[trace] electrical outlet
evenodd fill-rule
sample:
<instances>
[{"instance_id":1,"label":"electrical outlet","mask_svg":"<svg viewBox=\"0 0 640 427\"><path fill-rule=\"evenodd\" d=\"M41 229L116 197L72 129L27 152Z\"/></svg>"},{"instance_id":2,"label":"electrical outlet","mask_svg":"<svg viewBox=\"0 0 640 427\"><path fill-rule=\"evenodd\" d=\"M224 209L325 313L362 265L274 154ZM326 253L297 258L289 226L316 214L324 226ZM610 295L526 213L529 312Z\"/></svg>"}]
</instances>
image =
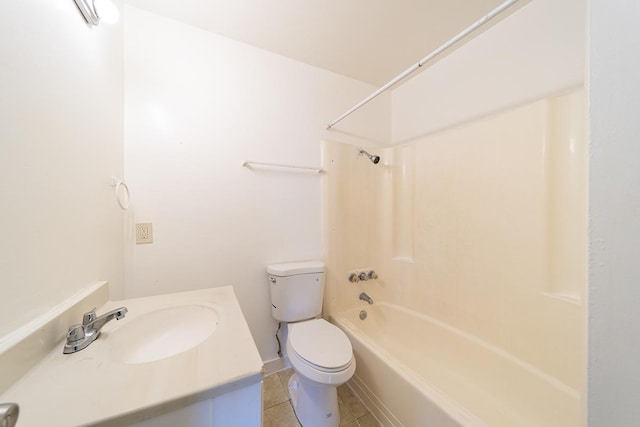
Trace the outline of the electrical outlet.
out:
<instances>
[{"instance_id":1,"label":"electrical outlet","mask_svg":"<svg viewBox=\"0 0 640 427\"><path fill-rule=\"evenodd\" d=\"M153 243L153 236L152 223L136 223L136 244L140 244Z\"/></svg>"}]
</instances>

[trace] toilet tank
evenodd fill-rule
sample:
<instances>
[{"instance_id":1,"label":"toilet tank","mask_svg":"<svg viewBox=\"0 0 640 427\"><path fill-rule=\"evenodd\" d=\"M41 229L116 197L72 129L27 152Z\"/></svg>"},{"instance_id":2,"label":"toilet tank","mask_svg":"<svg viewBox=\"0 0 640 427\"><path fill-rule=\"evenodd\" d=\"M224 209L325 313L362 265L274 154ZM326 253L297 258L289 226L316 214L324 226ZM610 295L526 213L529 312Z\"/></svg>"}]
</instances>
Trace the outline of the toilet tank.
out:
<instances>
[{"instance_id":1,"label":"toilet tank","mask_svg":"<svg viewBox=\"0 0 640 427\"><path fill-rule=\"evenodd\" d=\"M293 322L312 318L320 315L322 308L324 285L324 263L320 261L299 262L268 265L267 270L271 296L272 316L277 320L287 322Z\"/></svg>"}]
</instances>

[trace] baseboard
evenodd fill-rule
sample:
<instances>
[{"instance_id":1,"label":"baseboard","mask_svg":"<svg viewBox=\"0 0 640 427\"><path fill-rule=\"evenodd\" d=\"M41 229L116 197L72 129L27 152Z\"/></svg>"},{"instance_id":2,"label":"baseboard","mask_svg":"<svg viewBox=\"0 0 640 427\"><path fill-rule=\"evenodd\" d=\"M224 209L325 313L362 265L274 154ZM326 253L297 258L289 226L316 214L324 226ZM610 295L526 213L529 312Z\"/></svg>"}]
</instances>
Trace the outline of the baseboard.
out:
<instances>
[{"instance_id":1,"label":"baseboard","mask_svg":"<svg viewBox=\"0 0 640 427\"><path fill-rule=\"evenodd\" d=\"M292 367L286 355L285 356L267 361L264 362L263 375L269 375L282 370Z\"/></svg>"}]
</instances>

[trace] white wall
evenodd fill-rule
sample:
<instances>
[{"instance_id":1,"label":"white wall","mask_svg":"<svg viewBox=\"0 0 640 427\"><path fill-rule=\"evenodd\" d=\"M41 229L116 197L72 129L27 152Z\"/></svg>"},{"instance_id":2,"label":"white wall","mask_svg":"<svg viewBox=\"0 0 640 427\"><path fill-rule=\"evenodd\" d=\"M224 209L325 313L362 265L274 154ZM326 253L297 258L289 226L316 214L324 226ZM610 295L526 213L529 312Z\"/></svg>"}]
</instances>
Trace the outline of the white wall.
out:
<instances>
[{"instance_id":1,"label":"white wall","mask_svg":"<svg viewBox=\"0 0 640 427\"><path fill-rule=\"evenodd\" d=\"M126 246L126 295L132 297L233 284L263 359L267 361L276 357L275 322L272 318L265 268L270 263L321 258L321 214L320 179L319 175L280 170L248 169L240 166L245 159L320 167L320 141L325 138L359 141L344 133L324 131L324 124L375 89L368 85L316 68L132 7L127 7L125 21L125 155L126 175L132 194L132 215L129 219ZM389 140L389 98L365 110L342 129L346 132L384 141ZM134 222L153 222L154 244L135 245L132 232Z\"/></svg>"},{"instance_id":2,"label":"white wall","mask_svg":"<svg viewBox=\"0 0 640 427\"><path fill-rule=\"evenodd\" d=\"M0 339L12 330L67 298L78 290L99 280L109 280L117 295L123 292L123 216L116 204L109 182L110 175L123 176L123 123L122 24L88 29L73 1L49 1L23 0L3 3L0 24L0 196L2 203L0 214Z\"/></svg>"},{"instance_id":3,"label":"white wall","mask_svg":"<svg viewBox=\"0 0 640 427\"><path fill-rule=\"evenodd\" d=\"M590 150L590 240L589 315L588 420L591 427L640 425L640 342L638 338L640 329L640 266L639 262L640 222L640 122L637 117L640 106L638 79L640 72L640 31L638 25L640 18L640 3L628 0L590 0L589 87L591 145Z\"/></svg>"},{"instance_id":4,"label":"white wall","mask_svg":"<svg viewBox=\"0 0 640 427\"><path fill-rule=\"evenodd\" d=\"M395 90L392 96L392 139L394 143L403 143L446 127L490 114L547 96L583 84L585 66L586 0L534 0L505 19L476 37Z\"/></svg>"}]
</instances>

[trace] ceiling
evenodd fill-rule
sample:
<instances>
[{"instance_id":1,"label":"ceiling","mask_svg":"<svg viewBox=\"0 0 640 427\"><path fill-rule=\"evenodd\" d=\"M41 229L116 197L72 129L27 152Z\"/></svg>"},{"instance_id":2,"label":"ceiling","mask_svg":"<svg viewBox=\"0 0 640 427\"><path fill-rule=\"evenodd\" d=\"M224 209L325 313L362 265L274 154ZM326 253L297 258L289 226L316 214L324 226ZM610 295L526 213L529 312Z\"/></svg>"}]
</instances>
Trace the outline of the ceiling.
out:
<instances>
[{"instance_id":1,"label":"ceiling","mask_svg":"<svg viewBox=\"0 0 640 427\"><path fill-rule=\"evenodd\" d=\"M269 0L124 0L129 4L293 59L376 85L382 85L410 66L504 1L501 0Z\"/></svg>"}]
</instances>

